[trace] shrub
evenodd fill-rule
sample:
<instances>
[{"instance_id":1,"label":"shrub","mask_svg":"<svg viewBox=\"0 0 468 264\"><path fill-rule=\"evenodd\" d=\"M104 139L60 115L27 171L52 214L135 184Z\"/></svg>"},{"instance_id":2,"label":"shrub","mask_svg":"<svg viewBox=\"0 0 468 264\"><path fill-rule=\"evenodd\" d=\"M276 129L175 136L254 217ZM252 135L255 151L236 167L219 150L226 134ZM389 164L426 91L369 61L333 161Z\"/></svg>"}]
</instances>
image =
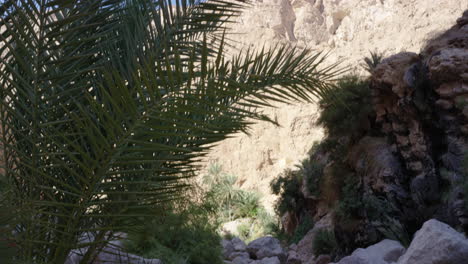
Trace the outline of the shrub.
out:
<instances>
[{"instance_id":1,"label":"shrub","mask_svg":"<svg viewBox=\"0 0 468 264\"><path fill-rule=\"evenodd\" d=\"M363 209L365 205L362 199L359 181L355 175L348 175L345 179L344 184L342 188L341 197L340 201L338 203L336 212L339 217L345 221L350 218L355 218L359 217L359 211Z\"/></svg>"},{"instance_id":2,"label":"shrub","mask_svg":"<svg viewBox=\"0 0 468 264\"><path fill-rule=\"evenodd\" d=\"M365 128L365 126L368 122L368 117L372 112L371 95L368 81L362 80L356 76L347 76L339 81L336 86L330 89L320 101L319 105L322 111L318 120L318 124L323 125L325 128L329 136L336 137L354 135Z\"/></svg>"},{"instance_id":3,"label":"shrub","mask_svg":"<svg viewBox=\"0 0 468 264\"><path fill-rule=\"evenodd\" d=\"M318 256L324 254L326 254L333 255L338 246L335 236L334 232L330 230L324 229L320 229L322 230L318 230L313 240L313 251L314 255Z\"/></svg>"},{"instance_id":4,"label":"shrub","mask_svg":"<svg viewBox=\"0 0 468 264\"><path fill-rule=\"evenodd\" d=\"M370 56L364 58L364 62L360 64L365 70L371 74L373 73L373 72L379 63L380 64L383 58L383 54L375 51L376 52L370 52Z\"/></svg>"},{"instance_id":5,"label":"shrub","mask_svg":"<svg viewBox=\"0 0 468 264\"><path fill-rule=\"evenodd\" d=\"M303 161L300 167L300 171L303 175L303 176L306 180L306 184L307 188L311 194L318 197L321 193L322 176L323 174L324 165L317 161L312 158L308 158Z\"/></svg>"},{"instance_id":6,"label":"shrub","mask_svg":"<svg viewBox=\"0 0 468 264\"><path fill-rule=\"evenodd\" d=\"M298 212L304 205L304 198L302 193L300 189L302 184L302 173L299 171L295 171L288 169L283 172L279 177L271 182L271 189L273 193L280 196L276 205L275 206L275 210L279 216L289 211Z\"/></svg>"},{"instance_id":7,"label":"shrub","mask_svg":"<svg viewBox=\"0 0 468 264\"><path fill-rule=\"evenodd\" d=\"M181 263L198 264L202 264L211 263L218 264L222 263L221 254L220 238L216 232L216 226L212 224L209 218L209 212L207 212L200 207L193 207L182 212L173 212L169 211L164 213L164 217L159 219L145 219L145 224L143 229L130 230L126 248L131 252L147 258L156 258L160 259L166 263L177 264Z\"/></svg>"}]
</instances>

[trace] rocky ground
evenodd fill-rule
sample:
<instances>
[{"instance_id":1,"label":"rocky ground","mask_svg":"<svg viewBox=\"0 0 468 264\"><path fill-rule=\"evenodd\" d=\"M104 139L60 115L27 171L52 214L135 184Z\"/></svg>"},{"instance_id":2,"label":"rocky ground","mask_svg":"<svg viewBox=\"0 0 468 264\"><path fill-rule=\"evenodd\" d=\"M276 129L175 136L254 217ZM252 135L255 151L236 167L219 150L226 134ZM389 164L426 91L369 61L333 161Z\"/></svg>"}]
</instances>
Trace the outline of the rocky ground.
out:
<instances>
[{"instance_id":1,"label":"rocky ground","mask_svg":"<svg viewBox=\"0 0 468 264\"><path fill-rule=\"evenodd\" d=\"M468 238L442 222L433 219L424 223L422 227L415 235L409 247L405 248L400 242L393 240L385 239L378 243L365 248L356 249L351 255L343 258L338 262L332 263L331 257L327 255L314 256L311 252L313 251L311 240L316 230L311 230L299 244L283 248L278 239L271 237L263 237L253 241L246 245L244 242L237 238L222 241L224 258L226 264L338 264L433 264L437 263L458 264L468 263ZM306 244L307 248L301 247L301 244Z\"/></svg>"}]
</instances>

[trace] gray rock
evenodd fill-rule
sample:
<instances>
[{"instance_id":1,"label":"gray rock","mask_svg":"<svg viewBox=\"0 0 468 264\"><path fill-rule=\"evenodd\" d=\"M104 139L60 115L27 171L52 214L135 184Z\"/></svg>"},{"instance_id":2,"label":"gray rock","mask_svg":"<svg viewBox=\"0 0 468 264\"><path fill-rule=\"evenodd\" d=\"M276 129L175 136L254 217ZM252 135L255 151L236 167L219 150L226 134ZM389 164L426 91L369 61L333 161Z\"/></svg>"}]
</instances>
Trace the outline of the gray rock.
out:
<instances>
[{"instance_id":1,"label":"gray rock","mask_svg":"<svg viewBox=\"0 0 468 264\"><path fill-rule=\"evenodd\" d=\"M240 257L248 259L250 258L249 254L246 252L234 252L232 253L231 253L227 259L229 260L233 260L238 257Z\"/></svg>"},{"instance_id":2,"label":"gray rock","mask_svg":"<svg viewBox=\"0 0 468 264\"><path fill-rule=\"evenodd\" d=\"M258 239L257 239L248 244L247 250L251 256L256 259L260 259L277 256L282 262L286 261L286 254L281 245L279 240L275 238L271 237L263 237Z\"/></svg>"},{"instance_id":3,"label":"gray rock","mask_svg":"<svg viewBox=\"0 0 468 264\"><path fill-rule=\"evenodd\" d=\"M237 251L246 251L246 244L240 239L236 237L232 239L231 242L234 247L234 250Z\"/></svg>"},{"instance_id":4,"label":"gray rock","mask_svg":"<svg viewBox=\"0 0 468 264\"><path fill-rule=\"evenodd\" d=\"M264 258L259 261L258 264L279 264L281 263L279 258L277 257L266 257L268 258Z\"/></svg>"},{"instance_id":5,"label":"gray rock","mask_svg":"<svg viewBox=\"0 0 468 264\"><path fill-rule=\"evenodd\" d=\"M231 241L224 239L221 241L222 249L222 253L224 258L227 258L235 251L233 243Z\"/></svg>"},{"instance_id":6,"label":"gray rock","mask_svg":"<svg viewBox=\"0 0 468 264\"><path fill-rule=\"evenodd\" d=\"M300 258L299 257L299 256L296 251L291 250L291 251L288 252L288 257L286 263L287 264L302 264L302 262Z\"/></svg>"},{"instance_id":7,"label":"gray rock","mask_svg":"<svg viewBox=\"0 0 468 264\"><path fill-rule=\"evenodd\" d=\"M354 251L351 255L340 260L337 264L387 264L391 262L397 261L400 256L405 252L405 248L397 241L387 239L380 242L365 249L360 248ZM418 261L413 263L419 263Z\"/></svg>"},{"instance_id":8,"label":"gray rock","mask_svg":"<svg viewBox=\"0 0 468 264\"><path fill-rule=\"evenodd\" d=\"M433 264L437 263L444 264L460 264L468 262L468 239L462 234L458 232L446 224L433 219L424 223L423 227L417 232L406 253L398 260L398 264Z\"/></svg>"},{"instance_id":9,"label":"gray rock","mask_svg":"<svg viewBox=\"0 0 468 264\"><path fill-rule=\"evenodd\" d=\"M249 264L253 261L248 257L245 256L245 255L241 255L236 257L232 260L232 264Z\"/></svg>"}]
</instances>

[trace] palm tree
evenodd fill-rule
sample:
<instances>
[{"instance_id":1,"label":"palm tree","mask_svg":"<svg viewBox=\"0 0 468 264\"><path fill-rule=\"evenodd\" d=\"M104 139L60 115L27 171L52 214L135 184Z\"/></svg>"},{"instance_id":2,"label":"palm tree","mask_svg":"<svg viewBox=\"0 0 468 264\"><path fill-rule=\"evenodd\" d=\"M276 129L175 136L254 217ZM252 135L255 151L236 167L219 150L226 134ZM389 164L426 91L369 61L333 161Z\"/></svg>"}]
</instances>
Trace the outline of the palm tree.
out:
<instances>
[{"instance_id":1,"label":"palm tree","mask_svg":"<svg viewBox=\"0 0 468 264\"><path fill-rule=\"evenodd\" d=\"M4 0L0 6L0 81L1 85L0 130L2 149L0 178L10 186L1 196L1 205L10 208L11 218L2 228L9 228L2 239L11 239L19 250L14 262L26 261L37 263L64 263L72 250L86 247L87 251L81 263L92 263L97 254L121 229L141 225L139 218L161 216L160 205L179 197L185 178L192 175L200 158L217 142L238 131L243 131L254 120L270 120L258 111L258 106L268 106L274 101L288 102L308 100L326 90L334 75L334 67L318 68L325 56L285 46L277 46L271 49L241 51L231 59L226 58L225 51L229 36L224 33L227 27L246 5L243 1L210 0L205 2L188 0ZM84 234L91 235L91 241L82 239Z\"/></svg>"}]
</instances>

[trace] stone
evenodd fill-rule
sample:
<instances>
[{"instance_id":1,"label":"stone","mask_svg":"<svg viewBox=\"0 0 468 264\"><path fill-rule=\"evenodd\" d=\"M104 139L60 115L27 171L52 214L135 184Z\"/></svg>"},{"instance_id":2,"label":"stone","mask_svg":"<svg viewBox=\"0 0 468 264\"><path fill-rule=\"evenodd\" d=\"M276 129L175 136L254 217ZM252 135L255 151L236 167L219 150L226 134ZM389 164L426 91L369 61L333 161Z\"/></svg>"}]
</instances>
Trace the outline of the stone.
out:
<instances>
[{"instance_id":1,"label":"stone","mask_svg":"<svg viewBox=\"0 0 468 264\"><path fill-rule=\"evenodd\" d=\"M360 248L355 250L350 256L345 257L335 264L386 264L397 261L401 255L405 252L405 248L398 242L393 240L386 239L382 241L365 249ZM420 262L413 262L416 263Z\"/></svg>"},{"instance_id":2,"label":"stone","mask_svg":"<svg viewBox=\"0 0 468 264\"><path fill-rule=\"evenodd\" d=\"M281 263L279 258L275 256L276 257L267 257L262 259L257 263L260 264L279 264Z\"/></svg>"},{"instance_id":3,"label":"stone","mask_svg":"<svg viewBox=\"0 0 468 264\"><path fill-rule=\"evenodd\" d=\"M237 258L239 257L249 259L250 257L249 253L245 252L236 252L238 251L231 253L227 259L232 261Z\"/></svg>"},{"instance_id":4,"label":"stone","mask_svg":"<svg viewBox=\"0 0 468 264\"><path fill-rule=\"evenodd\" d=\"M332 212L323 217L318 221L314 225L313 229L309 230L306 235L302 238L300 242L298 242L297 249L297 253L299 258L302 262L307 264L312 262L315 257L313 253L314 249L313 248L313 241L315 236L319 230L324 229L331 228L333 225L333 219Z\"/></svg>"},{"instance_id":5,"label":"stone","mask_svg":"<svg viewBox=\"0 0 468 264\"><path fill-rule=\"evenodd\" d=\"M442 99L437 100L435 103L435 104L441 108L445 110L451 109L453 107L453 103L451 101Z\"/></svg>"},{"instance_id":6,"label":"stone","mask_svg":"<svg viewBox=\"0 0 468 264\"><path fill-rule=\"evenodd\" d=\"M302 264L302 262L300 258L299 257L299 256L296 251L292 251L292 250L288 252L288 257L286 263L287 264Z\"/></svg>"},{"instance_id":7,"label":"stone","mask_svg":"<svg viewBox=\"0 0 468 264\"><path fill-rule=\"evenodd\" d=\"M231 242L233 246L235 251L246 251L246 246L245 242L240 239L237 237L236 237L232 239Z\"/></svg>"},{"instance_id":8,"label":"stone","mask_svg":"<svg viewBox=\"0 0 468 264\"><path fill-rule=\"evenodd\" d=\"M233 243L231 241L224 239L221 241L222 251L223 257L227 259L231 254L235 251Z\"/></svg>"},{"instance_id":9,"label":"stone","mask_svg":"<svg viewBox=\"0 0 468 264\"><path fill-rule=\"evenodd\" d=\"M433 219L431 219L423 224L422 228L415 234L414 238L406 252L398 261L398 264L431 264L438 263L457 264L466 263L468 259L468 239L462 234L458 232L446 224Z\"/></svg>"},{"instance_id":10,"label":"stone","mask_svg":"<svg viewBox=\"0 0 468 264\"><path fill-rule=\"evenodd\" d=\"M269 257L278 257L284 261L286 260L286 253L281 246L280 242L277 238L267 236L265 237L259 238L251 242L247 246L247 250L252 258L257 259L261 259Z\"/></svg>"},{"instance_id":11,"label":"stone","mask_svg":"<svg viewBox=\"0 0 468 264\"><path fill-rule=\"evenodd\" d=\"M232 264L249 264L253 261L247 256L247 258L245 255L241 255L236 257L232 260Z\"/></svg>"},{"instance_id":12,"label":"stone","mask_svg":"<svg viewBox=\"0 0 468 264\"><path fill-rule=\"evenodd\" d=\"M331 261L331 257L328 255L319 255L315 261L315 264L329 264Z\"/></svg>"}]
</instances>

